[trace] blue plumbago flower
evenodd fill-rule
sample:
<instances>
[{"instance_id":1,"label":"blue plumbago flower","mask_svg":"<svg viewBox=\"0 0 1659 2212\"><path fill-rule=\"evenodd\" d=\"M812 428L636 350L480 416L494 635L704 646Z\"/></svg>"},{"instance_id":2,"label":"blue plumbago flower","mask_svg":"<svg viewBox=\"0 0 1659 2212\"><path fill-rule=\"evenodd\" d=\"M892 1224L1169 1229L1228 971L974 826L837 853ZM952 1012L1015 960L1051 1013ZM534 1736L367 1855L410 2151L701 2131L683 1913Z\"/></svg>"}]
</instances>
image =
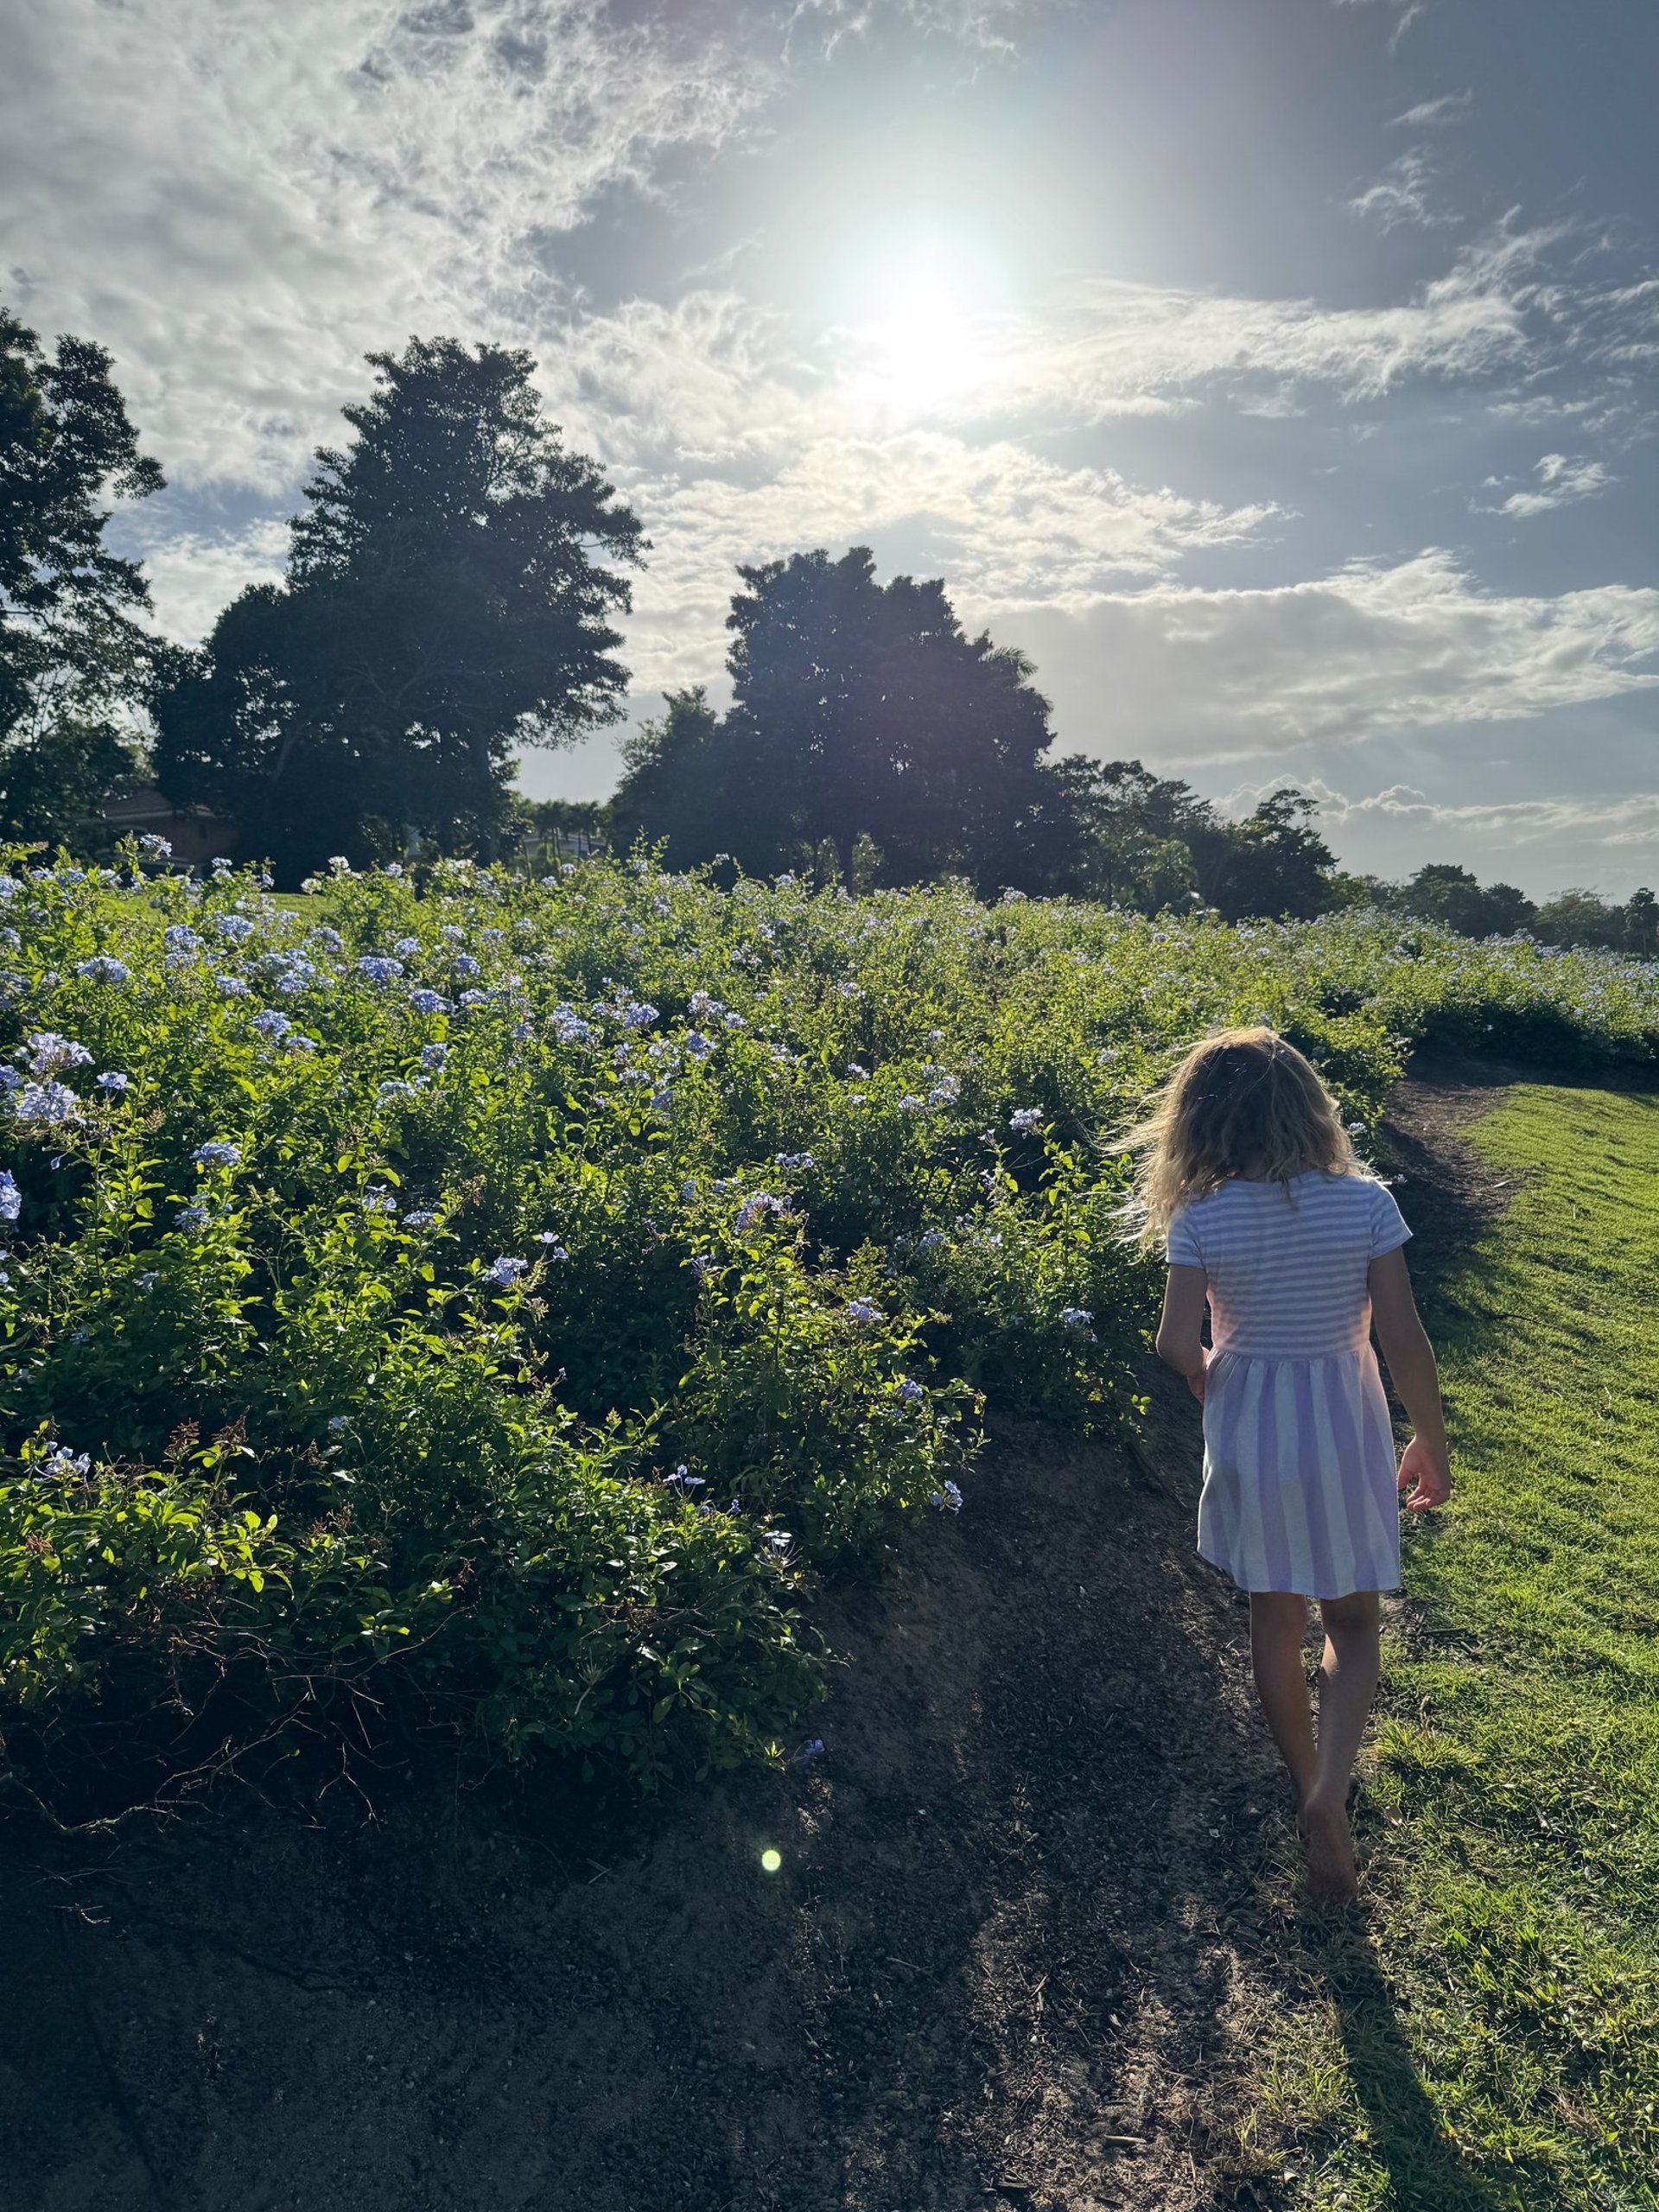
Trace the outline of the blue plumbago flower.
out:
<instances>
[{"instance_id":1,"label":"blue plumbago flower","mask_svg":"<svg viewBox=\"0 0 1659 2212\"><path fill-rule=\"evenodd\" d=\"M235 912L224 912L215 917L215 926L220 937L232 943L243 943L256 932L257 924L246 915Z\"/></svg>"},{"instance_id":2,"label":"blue plumbago flower","mask_svg":"<svg viewBox=\"0 0 1659 2212\"><path fill-rule=\"evenodd\" d=\"M877 1303L868 1297L860 1296L849 1300L844 1309L847 1318L857 1325L873 1325L885 1319L882 1310Z\"/></svg>"},{"instance_id":3,"label":"blue plumbago flower","mask_svg":"<svg viewBox=\"0 0 1659 2212\"><path fill-rule=\"evenodd\" d=\"M712 1254L702 1254L693 1256L687 1263L700 1281L704 1281L716 1271L717 1264Z\"/></svg>"},{"instance_id":4,"label":"blue plumbago flower","mask_svg":"<svg viewBox=\"0 0 1659 2212\"><path fill-rule=\"evenodd\" d=\"M22 886L16 879L8 875L0 874L0 903L9 904L20 892Z\"/></svg>"},{"instance_id":5,"label":"blue plumbago flower","mask_svg":"<svg viewBox=\"0 0 1659 2212\"><path fill-rule=\"evenodd\" d=\"M435 1211L426 1209L416 1209L403 1216L403 1223L405 1227L416 1230L432 1227L437 1221L439 1217Z\"/></svg>"},{"instance_id":6,"label":"blue plumbago flower","mask_svg":"<svg viewBox=\"0 0 1659 2212\"><path fill-rule=\"evenodd\" d=\"M327 865L331 872L336 874L352 875L353 871L348 859L342 855L330 856Z\"/></svg>"},{"instance_id":7,"label":"blue plumbago flower","mask_svg":"<svg viewBox=\"0 0 1659 2212\"><path fill-rule=\"evenodd\" d=\"M810 1150L795 1154L780 1153L775 1155L774 1164L788 1171L797 1171L812 1168L815 1165L815 1156Z\"/></svg>"},{"instance_id":8,"label":"blue plumbago flower","mask_svg":"<svg viewBox=\"0 0 1659 2212\"><path fill-rule=\"evenodd\" d=\"M694 1179L688 1178L682 1181L680 1187L680 1196L682 1200L689 1204L696 1199L698 1191L698 1185Z\"/></svg>"},{"instance_id":9,"label":"blue plumbago flower","mask_svg":"<svg viewBox=\"0 0 1659 2212\"><path fill-rule=\"evenodd\" d=\"M791 1548L793 1541L791 1532L785 1530L776 1530L769 1533L766 1540L768 1548L774 1554L780 1558L785 1555Z\"/></svg>"},{"instance_id":10,"label":"blue plumbago flower","mask_svg":"<svg viewBox=\"0 0 1659 2212\"><path fill-rule=\"evenodd\" d=\"M329 926L318 925L309 932L308 941L331 953L337 953L343 950L343 940L340 934Z\"/></svg>"},{"instance_id":11,"label":"blue plumbago flower","mask_svg":"<svg viewBox=\"0 0 1659 2212\"><path fill-rule=\"evenodd\" d=\"M672 1472L664 1478L665 1484L685 1491L706 1486L706 1478L690 1474L686 1463L681 1463Z\"/></svg>"},{"instance_id":12,"label":"blue plumbago flower","mask_svg":"<svg viewBox=\"0 0 1659 2212\"><path fill-rule=\"evenodd\" d=\"M725 1012L722 1003L705 990L699 989L692 993L689 1001L689 1009L691 1014L702 1017L717 1017Z\"/></svg>"},{"instance_id":13,"label":"blue plumbago flower","mask_svg":"<svg viewBox=\"0 0 1659 2212\"><path fill-rule=\"evenodd\" d=\"M397 1200L385 1186L371 1186L362 1194L359 1203L365 1212L375 1214L390 1214L397 1212Z\"/></svg>"},{"instance_id":14,"label":"blue plumbago flower","mask_svg":"<svg viewBox=\"0 0 1659 2212\"><path fill-rule=\"evenodd\" d=\"M431 1071L441 1070L446 1063L449 1049L447 1045L440 1042L434 1042L423 1046L420 1055L420 1062L423 1068Z\"/></svg>"},{"instance_id":15,"label":"blue plumbago flower","mask_svg":"<svg viewBox=\"0 0 1659 2212\"><path fill-rule=\"evenodd\" d=\"M461 991L458 1002L460 1007L468 1008L488 1003L491 995L485 989L474 988Z\"/></svg>"},{"instance_id":16,"label":"blue plumbago flower","mask_svg":"<svg viewBox=\"0 0 1659 2212\"><path fill-rule=\"evenodd\" d=\"M380 984L385 984L402 976L404 971L402 962L386 956L371 954L359 957L357 964L358 971L370 981Z\"/></svg>"},{"instance_id":17,"label":"blue plumbago flower","mask_svg":"<svg viewBox=\"0 0 1659 2212\"><path fill-rule=\"evenodd\" d=\"M673 1094L671 1086L663 1085L653 1091L651 1102L653 1110L664 1110L671 1103Z\"/></svg>"},{"instance_id":18,"label":"blue plumbago flower","mask_svg":"<svg viewBox=\"0 0 1659 2212\"><path fill-rule=\"evenodd\" d=\"M482 1271L481 1280L493 1287L509 1288L525 1271L529 1263L523 1258L501 1255Z\"/></svg>"},{"instance_id":19,"label":"blue plumbago flower","mask_svg":"<svg viewBox=\"0 0 1659 2212\"><path fill-rule=\"evenodd\" d=\"M194 1229L203 1225L208 1218L208 1209L204 1203L196 1202L187 1205L174 1215L175 1226L182 1229Z\"/></svg>"},{"instance_id":20,"label":"blue plumbago flower","mask_svg":"<svg viewBox=\"0 0 1659 2212\"><path fill-rule=\"evenodd\" d=\"M79 976L99 982L118 986L126 983L130 979L130 971L122 961L110 955L98 955L78 965L75 972Z\"/></svg>"},{"instance_id":21,"label":"blue plumbago flower","mask_svg":"<svg viewBox=\"0 0 1659 2212\"><path fill-rule=\"evenodd\" d=\"M397 940L393 946L393 952L403 958L418 953L421 949L419 938L406 936Z\"/></svg>"},{"instance_id":22,"label":"blue plumbago flower","mask_svg":"<svg viewBox=\"0 0 1659 2212\"><path fill-rule=\"evenodd\" d=\"M285 1037L293 1026L290 1017L277 1010L264 1010L253 1018L251 1026L256 1033L273 1039L280 1039Z\"/></svg>"},{"instance_id":23,"label":"blue plumbago flower","mask_svg":"<svg viewBox=\"0 0 1659 2212\"><path fill-rule=\"evenodd\" d=\"M772 1194L762 1192L752 1194L742 1202L736 1214L736 1226L739 1232L747 1231L765 1216L784 1216L789 1210L785 1201Z\"/></svg>"},{"instance_id":24,"label":"blue plumbago flower","mask_svg":"<svg viewBox=\"0 0 1659 2212\"><path fill-rule=\"evenodd\" d=\"M536 1234L535 1241L544 1248L544 1256L550 1261L564 1261L569 1259L569 1252L562 1243L558 1232L545 1230Z\"/></svg>"},{"instance_id":25,"label":"blue plumbago flower","mask_svg":"<svg viewBox=\"0 0 1659 2212\"><path fill-rule=\"evenodd\" d=\"M221 995L227 997L248 996L251 995L250 986L245 980L236 976L220 974L217 978L218 988Z\"/></svg>"},{"instance_id":26,"label":"blue plumbago flower","mask_svg":"<svg viewBox=\"0 0 1659 2212\"><path fill-rule=\"evenodd\" d=\"M19 1217L22 1204L22 1194L11 1172L8 1170L0 1170L0 1221L14 1222Z\"/></svg>"},{"instance_id":27,"label":"blue plumbago flower","mask_svg":"<svg viewBox=\"0 0 1659 2212\"><path fill-rule=\"evenodd\" d=\"M521 1043L528 1040L535 1033L535 1023L527 1018L522 1019L512 1025L510 1033L513 1041Z\"/></svg>"},{"instance_id":28,"label":"blue plumbago flower","mask_svg":"<svg viewBox=\"0 0 1659 2212\"><path fill-rule=\"evenodd\" d=\"M140 850L152 855L162 858L172 857L173 848L169 840L157 833L147 832L139 834L137 843Z\"/></svg>"},{"instance_id":29,"label":"blue plumbago flower","mask_svg":"<svg viewBox=\"0 0 1659 2212\"><path fill-rule=\"evenodd\" d=\"M863 996L862 988L856 983L849 981L842 981L835 986L836 995L845 1000L854 1000Z\"/></svg>"},{"instance_id":30,"label":"blue plumbago flower","mask_svg":"<svg viewBox=\"0 0 1659 2212\"><path fill-rule=\"evenodd\" d=\"M214 855L210 863L216 879L232 872L233 862L226 855Z\"/></svg>"},{"instance_id":31,"label":"blue plumbago flower","mask_svg":"<svg viewBox=\"0 0 1659 2212\"><path fill-rule=\"evenodd\" d=\"M939 1508L959 1514L963 1505L963 1495L958 1486L952 1481L946 1480L940 1488L930 1493L930 1502Z\"/></svg>"},{"instance_id":32,"label":"blue plumbago flower","mask_svg":"<svg viewBox=\"0 0 1659 2212\"><path fill-rule=\"evenodd\" d=\"M934 1250L944 1245L946 1239L944 1232L936 1229L925 1231L917 1241L916 1248L918 1252L925 1252Z\"/></svg>"},{"instance_id":33,"label":"blue plumbago flower","mask_svg":"<svg viewBox=\"0 0 1659 2212\"><path fill-rule=\"evenodd\" d=\"M946 1033L935 1027L927 1033L927 1042L937 1045L945 1041Z\"/></svg>"},{"instance_id":34,"label":"blue plumbago flower","mask_svg":"<svg viewBox=\"0 0 1659 2212\"><path fill-rule=\"evenodd\" d=\"M1061 1313L1060 1319L1062 1326L1070 1329L1086 1328L1092 1321L1092 1310L1077 1307L1066 1307Z\"/></svg>"},{"instance_id":35,"label":"blue plumbago flower","mask_svg":"<svg viewBox=\"0 0 1659 2212\"><path fill-rule=\"evenodd\" d=\"M895 1387L897 1395L906 1403L917 1403L921 1402L925 1395L924 1386L913 1378L906 1377L900 1380Z\"/></svg>"},{"instance_id":36,"label":"blue plumbago flower","mask_svg":"<svg viewBox=\"0 0 1659 2212\"><path fill-rule=\"evenodd\" d=\"M472 956L465 953L460 953L455 956L453 965L456 975L463 979L469 979L481 974L480 963Z\"/></svg>"},{"instance_id":37,"label":"blue plumbago flower","mask_svg":"<svg viewBox=\"0 0 1659 2212\"><path fill-rule=\"evenodd\" d=\"M550 890L559 887L561 880L558 874L548 874L538 879L540 887Z\"/></svg>"},{"instance_id":38,"label":"blue plumbago flower","mask_svg":"<svg viewBox=\"0 0 1659 2212\"><path fill-rule=\"evenodd\" d=\"M54 1079L41 1083L27 1083L16 1095L15 1109L17 1120L47 1125L62 1124L79 1118L81 1103L73 1092Z\"/></svg>"},{"instance_id":39,"label":"blue plumbago flower","mask_svg":"<svg viewBox=\"0 0 1659 2212\"><path fill-rule=\"evenodd\" d=\"M387 1079L379 1083L377 1088L377 1098L381 1103L413 1098L419 1095L416 1087L412 1084L404 1079Z\"/></svg>"},{"instance_id":40,"label":"blue plumbago flower","mask_svg":"<svg viewBox=\"0 0 1659 2212\"><path fill-rule=\"evenodd\" d=\"M89 1065L94 1056L88 1048L56 1033L48 1031L31 1033L27 1039L29 1071L38 1077L43 1077L62 1068Z\"/></svg>"},{"instance_id":41,"label":"blue plumbago flower","mask_svg":"<svg viewBox=\"0 0 1659 2212\"><path fill-rule=\"evenodd\" d=\"M683 1042L683 1050L695 1059L702 1059L711 1054L715 1048L710 1039L701 1032L694 1029L686 1033Z\"/></svg>"},{"instance_id":42,"label":"blue plumbago flower","mask_svg":"<svg viewBox=\"0 0 1659 2212\"><path fill-rule=\"evenodd\" d=\"M344 1431L348 1425L348 1417L341 1413L330 1417L327 1425L328 1432L332 1434L338 1434Z\"/></svg>"},{"instance_id":43,"label":"blue plumbago flower","mask_svg":"<svg viewBox=\"0 0 1659 2212\"><path fill-rule=\"evenodd\" d=\"M417 987L410 990L410 1000L411 1008L417 1014L423 1015L436 1014L445 1010L448 1002L442 994L428 987Z\"/></svg>"},{"instance_id":44,"label":"blue plumbago flower","mask_svg":"<svg viewBox=\"0 0 1659 2212\"><path fill-rule=\"evenodd\" d=\"M823 1738L815 1738L804 1744L793 1756L792 1764L798 1766L808 1764L816 1758L823 1755L826 1750Z\"/></svg>"},{"instance_id":45,"label":"blue plumbago flower","mask_svg":"<svg viewBox=\"0 0 1659 2212\"><path fill-rule=\"evenodd\" d=\"M1015 1110L1008 1118L1008 1128L1018 1133L1030 1132L1039 1127L1044 1118L1041 1109L1035 1107L1029 1107Z\"/></svg>"},{"instance_id":46,"label":"blue plumbago flower","mask_svg":"<svg viewBox=\"0 0 1659 2212\"><path fill-rule=\"evenodd\" d=\"M482 929L480 932L480 941L489 943L498 943L505 941L505 932L502 928L492 926Z\"/></svg>"},{"instance_id":47,"label":"blue plumbago flower","mask_svg":"<svg viewBox=\"0 0 1659 2212\"><path fill-rule=\"evenodd\" d=\"M868 1080L869 1070L856 1062L848 1063L845 1071L849 1077L858 1080Z\"/></svg>"},{"instance_id":48,"label":"blue plumbago flower","mask_svg":"<svg viewBox=\"0 0 1659 2212\"><path fill-rule=\"evenodd\" d=\"M458 925L451 924L441 926L439 935L448 942L456 944L463 943L465 939L465 931Z\"/></svg>"},{"instance_id":49,"label":"blue plumbago flower","mask_svg":"<svg viewBox=\"0 0 1659 2212\"><path fill-rule=\"evenodd\" d=\"M729 1031L737 1031L744 1029L748 1026L746 1018L733 1011L728 1010L721 1015L721 1027Z\"/></svg>"},{"instance_id":50,"label":"blue plumbago flower","mask_svg":"<svg viewBox=\"0 0 1659 2212\"><path fill-rule=\"evenodd\" d=\"M62 1442L54 1442L49 1449L42 1464L43 1470L57 1476L84 1476L90 1471L92 1462L90 1453L73 1454Z\"/></svg>"},{"instance_id":51,"label":"blue plumbago flower","mask_svg":"<svg viewBox=\"0 0 1659 2212\"><path fill-rule=\"evenodd\" d=\"M99 1087L112 1092L124 1092L130 1087L130 1077L124 1071L111 1070L101 1072L96 1079Z\"/></svg>"},{"instance_id":52,"label":"blue plumbago flower","mask_svg":"<svg viewBox=\"0 0 1659 2212\"><path fill-rule=\"evenodd\" d=\"M240 1147L234 1144L221 1141L210 1141L198 1147L190 1156L194 1163L207 1167L228 1167L237 1166L242 1156Z\"/></svg>"},{"instance_id":53,"label":"blue plumbago flower","mask_svg":"<svg viewBox=\"0 0 1659 2212\"><path fill-rule=\"evenodd\" d=\"M959 1078L953 1075L947 1075L933 1086L927 1095L927 1103L930 1107L938 1108L953 1103L959 1098L961 1087Z\"/></svg>"},{"instance_id":54,"label":"blue plumbago flower","mask_svg":"<svg viewBox=\"0 0 1659 2212\"><path fill-rule=\"evenodd\" d=\"M283 1036L282 1042L286 1049L305 1052L311 1052L319 1049L318 1040L302 1033L296 1032Z\"/></svg>"},{"instance_id":55,"label":"blue plumbago flower","mask_svg":"<svg viewBox=\"0 0 1659 2212\"><path fill-rule=\"evenodd\" d=\"M22 1087L26 1080L22 1071L10 1066L0 1067L0 1089L15 1090Z\"/></svg>"},{"instance_id":56,"label":"blue plumbago flower","mask_svg":"<svg viewBox=\"0 0 1659 2212\"><path fill-rule=\"evenodd\" d=\"M641 1030L652 1027L659 1018L658 1008L643 1001L629 1004L622 1012L621 1018L624 1026L631 1030Z\"/></svg>"},{"instance_id":57,"label":"blue plumbago flower","mask_svg":"<svg viewBox=\"0 0 1659 2212\"><path fill-rule=\"evenodd\" d=\"M927 1102L924 1097L915 1094L905 1094L897 1102L897 1110L906 1113L920 1113L926 1110Z\"/></svg>"}]
</instances>

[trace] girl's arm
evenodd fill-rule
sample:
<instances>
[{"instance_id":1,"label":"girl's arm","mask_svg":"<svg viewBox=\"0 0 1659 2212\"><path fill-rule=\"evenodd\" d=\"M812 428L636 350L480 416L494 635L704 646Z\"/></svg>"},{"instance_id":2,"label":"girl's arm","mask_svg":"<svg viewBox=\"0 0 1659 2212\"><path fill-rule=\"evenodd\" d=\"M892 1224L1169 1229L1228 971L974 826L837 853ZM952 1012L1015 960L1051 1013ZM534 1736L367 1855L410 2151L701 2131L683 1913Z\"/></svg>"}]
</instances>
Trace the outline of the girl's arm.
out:
<instances>
[{"instance_id":1,"label":"girl's arm","mask_svg":"<svg viewBox=\"0 0 1659 2212\"><path fill-rule=\"evenodd\" d=\"M1166 1296L1155 1346L1159 1357L1184 1376L1195 1398L1204 1399L1206 1356L1201 1336L1208 1277L1203 1267L1174 1264L1168 1268Z\"/></svg>"},{"instance_id":2,"label":"girl's arm","mask_svg":"<svg viewBox=\"0 0 1659 2212\"><path fill-rule=\"evenodd\" d=\"M1406 1502L1408 1509L1419 1511L1444 1504L1452 1494L1449 1453L1434 1357L1416 1309L1403 1250L1397 1248L1370 1262L1369 1281L1376 1332L1394 1386L1416 1432L1401 1460L1400 1487L1411 1486Z\"/></svg>"}]
</instances>

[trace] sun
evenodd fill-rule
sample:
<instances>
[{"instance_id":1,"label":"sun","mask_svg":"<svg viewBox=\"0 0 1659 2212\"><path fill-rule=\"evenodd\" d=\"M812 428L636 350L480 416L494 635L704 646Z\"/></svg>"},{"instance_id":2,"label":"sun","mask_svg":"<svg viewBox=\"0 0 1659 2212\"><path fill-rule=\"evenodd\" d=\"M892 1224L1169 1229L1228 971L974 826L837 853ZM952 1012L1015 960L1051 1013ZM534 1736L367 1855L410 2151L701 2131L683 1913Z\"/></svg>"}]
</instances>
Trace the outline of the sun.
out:
<instances>
[{"instance_id":1,"label":"sun","mask_svg":"<svg viewBox=\"0 0 1659 2212\"><path fill-rule=\"evenodd\" d=\"M914 256L887 268L870 287L871 313L849 333L852 391L863 404L893 417L912 418L956 410L972 392L989 381L992 367L982 286L973 272L938 254Z\"/></svg>"}]
</instances>

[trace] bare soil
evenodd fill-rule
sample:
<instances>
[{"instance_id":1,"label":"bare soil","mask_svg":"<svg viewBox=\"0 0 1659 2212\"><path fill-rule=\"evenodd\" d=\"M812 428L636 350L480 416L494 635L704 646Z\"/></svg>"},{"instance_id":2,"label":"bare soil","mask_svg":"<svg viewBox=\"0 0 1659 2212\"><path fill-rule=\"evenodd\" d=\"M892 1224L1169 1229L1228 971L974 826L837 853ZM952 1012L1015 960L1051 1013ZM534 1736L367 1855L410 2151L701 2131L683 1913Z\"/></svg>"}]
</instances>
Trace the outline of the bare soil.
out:
<instances>
[{"instance_id":1,"label":"bare soil","mask_svg":"<svg viewBox=\"0 0 1659 2212\"><path fill-rule=\"evenodd\" d=\"M1274 2206L1293 2150L1259 2106L1262 2024L1324 1999L1296 1909L1288 1799L1248 1692L1247 1605L1192 1550L1200 1444L1196 1406L1150 1374L1151 1406L1135 1446L1088 1443L1035 1426L997 1425L959 1516L911 1531L880 1580L824 1592L813 1612L842 1662L818 1718L823 1756L781 1775L742 1774L617 1825L564 1802L392 1789L375 1814L317 1828L239 1800L106 1842L0 1834L9 1908L0 1996L0 2204L16 2212L938 2212ZM1402 1085L1389 1128L1421 1262L1444 1256L1503 1196L1457 1132L1494 1097L1462 1080Z\"/></svg>"}]
</instances>

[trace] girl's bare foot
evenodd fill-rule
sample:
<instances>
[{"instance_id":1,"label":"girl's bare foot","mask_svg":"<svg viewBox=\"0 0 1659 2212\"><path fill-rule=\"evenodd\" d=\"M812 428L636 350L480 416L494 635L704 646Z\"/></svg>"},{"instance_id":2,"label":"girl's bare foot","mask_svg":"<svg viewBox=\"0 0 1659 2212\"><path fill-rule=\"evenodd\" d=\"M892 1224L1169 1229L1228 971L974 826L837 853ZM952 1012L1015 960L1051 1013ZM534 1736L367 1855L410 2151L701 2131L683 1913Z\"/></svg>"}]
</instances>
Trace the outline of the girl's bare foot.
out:
<instances>
[{"instance_id":1,"label":"girl's bare foot","mask_svg":"<svg viewBox=\"0 0 1659 2212\"><path fill-rule=\"evenodd\" d=\"M1315 1904L1342 1904L1356 1903L1358 1894L1357 1871L1351 1836L1344 1806L1311 1795L1303 1805L1298 1822L1305 1845L1308 1896Z\"/></svg>"}]
</instances>

